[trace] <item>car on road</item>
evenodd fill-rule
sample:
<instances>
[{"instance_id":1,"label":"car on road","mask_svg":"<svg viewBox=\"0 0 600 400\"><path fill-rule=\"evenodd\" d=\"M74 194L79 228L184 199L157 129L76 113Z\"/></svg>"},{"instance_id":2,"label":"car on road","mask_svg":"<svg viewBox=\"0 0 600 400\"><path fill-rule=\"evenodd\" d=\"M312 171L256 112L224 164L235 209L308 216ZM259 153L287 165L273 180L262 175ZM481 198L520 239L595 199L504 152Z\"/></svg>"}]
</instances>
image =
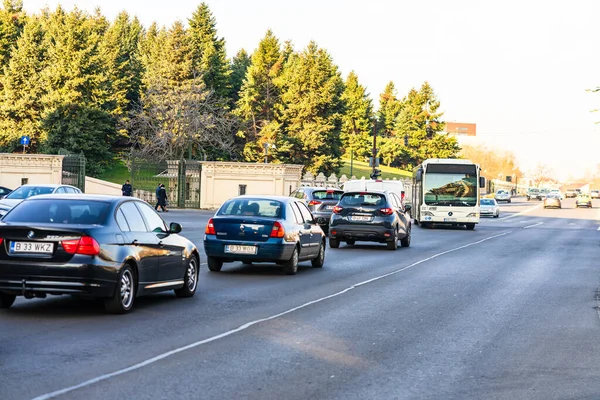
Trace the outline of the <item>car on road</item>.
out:
<instances>
[{"instance_id":1,"label":"car on road","mask_svg":"<svg viewBox=\"0 0 600 400\"><path fill-rule=\"evenodd\" d=\"M594 189L590 191L590 197L593 199L600 199L600 190Z\"/></svg>"},{"instance_id":2,"label":"car on road","mask_svg":"<svg viewBox=\"0 0 600 400\"><path fill-rule=\"evenodd\" d=\"M538 193L537 198L538 200L543 201L544 198L550 193L550 189L544 188L542 188Z\"/></svg>"},{"instance_id":3,"label":"car on road","mask_svg":"<svg viewBox=\"0 0 600 400\"><path fill-rule=\"evenodd\" d=\"M349 245L354 245L356 241L365 241L385 243L390 250L396 250L399 242L402 247L409 247L411 240L411 229L410 206L404 206L399 196L391 191L352 191L344 193L338 204L334 208L330 223L329 246L337 249L342 241Z\"/></svg>"},{"instance_id":4,"label":"car on road","mask_svg":"<svg viewBox=\"0 0 600 400\"><path fill-rule=\"evenodd\" d=\"M585 207L592 208L592 200L589 194L584 193L580 193L576 198L575 203L576 208Z\"/></svg>"},{"instance_id":5,"label":"car on road","mask_svg":"<svg viewBox=\"0 0 600 400\"><path fill-rule=\"evenodd\" d=\"M0 199L4 198L5 197L13 190L6 187L0 186Z\"/></svg>"},{"instance_id":6,"label":"car on road","mask_svg":"<svg viewBox=\"0 0 600 400\"><path fill-rule=\"evenodd\" d=\"M193 243L179 234L182 229L180 224L173 222L168 226L149 203L130 197L74 194L70 195L43 195L31 197L17 205L6 214L0 223L0 308L9 308L18 296L29 298L66 294L103 299L106 310L112 313L125 313L131 310L137 296L173 289L177 297L192 297L196 292L200 262L199 252Z\"/></svg>"},{"instance_id":7,"label":"car on road","mask_svg":"<svg viewBox=\"0 0 600 400\"><path fill-rule=\"evenodd\" d=\"M526 196L528 201L532 200L533 199L537 200L538 195L539 193L539 189L537 188L529 188L528 187Z\"/></svg>"},{"instance_id":8,"label":"car on road","mask_svg":"<svg viewBox=\"0 0 600 400\"><path fill-rule=\"evenodd\" d=\"M545 209L548 208L561 208L561 199L560 194L554 193L549 193L543 200L543 206Z\"/></svg>"},{"instance_id":9,"label":"car on road","mask_svg":"<svg viewBox=\"0 0 600 400\"><path fill-rule=\"evenodd\" d=\"M243 195L227 200L208 222L205 230L204 245L209 270L215 272L222 270L223 263L239 261L244 263L261 262L271 262L281 265L285 274L292 275L297 273L299 261L310 261L313 267L320 268L324 265L326 242L326 236L317 221L304 202L296 198L279 196Z\"/></svg>"},{"instance_id":10,"label":"car on road","mask_svg":"<svg viewBox=\"0 0 600 400\"><path fill-rule=\"evenodd\" d=\"M563 200L564 198L563 193L559 190L561 189L550 189L549 194L552 194L558 196L560 200Z\"/></svg>"},{"instance_id":11,"label":"car on road","mask_svg":"<svg viewBox=\"0 0 600 400\"><path fill-rule=\"evenodd\" d=\"M486 198L482 198L480 201L480 216L491 216L495 218L499 218L500 212L499 205L495 199Z\"/></svg>"},{"instance_id":12,"label":"car on road","mask_svg":"<svg viewBox=\"0 0 600 400\"><path fill-rule=\"evenodd\" d=\"M500 189L496 191L494 195L494 199L498 202L504 201L508 203L511 203L511 195L509 191L504 189Z\"/></svg>"},{"instance_id":13,"label":"car on road","mask_svg":"<svg viewBox=\"0 0 600 400\"><path fill-rule=\"evenodd\" d=\"M27 184L19 187L9 193L3 198L0 201L0 217L6 214L10 209L29 197L46 194L80 194L83 192L78 188L70 185L54 184Z\"/></svg>"},{"instance_id":14,"label":"car on road","mask_svg":"<svg viewBox=\"0 0 600 400\"><path fill-rule=\"evenodd\" d=\"M333 208L337 203L343 194L343 190L334 188L312 187L301 187L290 194L290 197L294 197L303 200L325 233L326 235L328 233L329 223Z\"/></svg>"},{"instance_id":15,"label":"car on road","mask_svg":"<svg viewBox=\"0 0 600 400\"><path fill-rule=\"evenodd\" d=\"M567 189L565 192L565 197L568 198L576 198L579 193L581 192L580 189Z\"/></svg>"}]
</instances>

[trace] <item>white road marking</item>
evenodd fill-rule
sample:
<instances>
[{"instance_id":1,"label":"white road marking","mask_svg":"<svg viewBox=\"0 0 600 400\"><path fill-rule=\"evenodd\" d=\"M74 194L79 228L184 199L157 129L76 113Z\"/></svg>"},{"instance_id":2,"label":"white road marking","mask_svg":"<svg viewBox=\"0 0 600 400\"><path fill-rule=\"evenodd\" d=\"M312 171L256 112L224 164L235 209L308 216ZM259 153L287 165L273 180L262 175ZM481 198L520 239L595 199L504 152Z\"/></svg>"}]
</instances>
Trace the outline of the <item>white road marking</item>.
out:
<instances>
[{"instance_id":1,"label":"white road marking","mask_svg":"<svg viewBox=\"0 0 600 400\"><path fill-rule=\"evenodd\" d=\"M523 227L523 229L527 229L533 227L538 226L543 224L543 222L541 222L531 225Z\"/></svg>"},{"instance_id":2,"label":"white road marking","mask_svg":"<svg viewBox=\"0 0 600 400\"><path fill-rule=\"evenodd\" d=\"M536 209L541 207L542 204L538 204L538 205L531 207L525 210L515 214L510 215L504 218L504 219L508 219L523 215L524 214L528 213Z\"/></svg>"},{"instance_id":3,"label":"white road marking","mask_svg":"<svg viewBox=\"0 0 600 400\"><path fill-rule=\"evenodd\" d=\"M600 231L600 227L599 226L597 230Z\"/></svg>"},{"instance_id":4,"label":"white road marking","mask_svg":"<svg viewBox=\"0 0 600 400\"><path fill-rule=\"evenodd\" d=\"M510 234L512 231L507 232L495 235L448 250L436 254L399 269L383 275L378 276L368 280L360 282L338 292L303 304L274 315L248 322L234 329L228 331L161 354L123 369L119 370L93 378L73 386L37 396L32 400L44 400L53 398L94 384L141 368L181 352L227 337L263 322L269 321L294 312L307 307L341 295L359 287L404 271L438 257L500 237Z\"/></svg>"}]
</instances>

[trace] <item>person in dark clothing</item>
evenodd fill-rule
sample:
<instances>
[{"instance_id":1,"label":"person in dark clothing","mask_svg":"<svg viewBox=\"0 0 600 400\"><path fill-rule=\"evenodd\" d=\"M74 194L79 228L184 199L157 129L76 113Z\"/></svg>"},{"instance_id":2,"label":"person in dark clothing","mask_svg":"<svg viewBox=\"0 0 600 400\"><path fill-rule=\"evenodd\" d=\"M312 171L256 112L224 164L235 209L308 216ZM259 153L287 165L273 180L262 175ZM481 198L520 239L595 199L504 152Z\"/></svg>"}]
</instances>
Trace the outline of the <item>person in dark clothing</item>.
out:
<instances>
[{"instance_id":1,"label":"person in dark clothing","mask_svg":"<svg viewBox=\"0 0 600 400\"><path fill-rule=\"evenodd\" d=\"M158 210L159 204L159 194L161 187L162 184L160 182L156 188L155 193L157 202L155 206L155 210Z\"/></svg>"},{"instance_id":2,"label":"person in dark clothing","mask_svg":"<svg viewBox=\"0 0 600 400\"><path fill-rule=\"evenodd\" d=\"M166 190L164 184L161 184L159 189L157 198L158 200L156 208L158 211L158 207L161 207L162 211L165 212L169 212L166 208L167 199L167 195Z\"/></svg>"},{"instance_id":3,"label":"person in dark clothing","mask_svg":"<svg viewBox=\"0 0 600 400\"><path fill-rule=\"evenodd\" d=\"M125 196L132 196L132 185L131 185L129 180L126 180L124 184L122 186L122 195Z\"/></svg>"}]
</instances>

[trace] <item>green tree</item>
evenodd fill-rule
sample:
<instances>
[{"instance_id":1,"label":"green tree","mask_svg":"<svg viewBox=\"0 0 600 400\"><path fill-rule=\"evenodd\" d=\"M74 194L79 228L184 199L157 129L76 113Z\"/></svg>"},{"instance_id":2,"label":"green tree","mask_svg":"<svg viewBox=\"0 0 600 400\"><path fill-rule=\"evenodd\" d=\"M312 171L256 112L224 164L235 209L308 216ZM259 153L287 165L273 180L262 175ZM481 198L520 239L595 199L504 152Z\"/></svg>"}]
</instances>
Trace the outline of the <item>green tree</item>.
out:
<instances>
[{"instance_id":1,"label":"green tree","mask_svg":"<svg viewBox=\"0 0 600 400\"><path fill-rule=\"evenodd\" d=\"M44 43L44 33L38 17L30 17L22 34L17 41L9 63L5 68L5 73L0 78L0 85L3 89L1 93L0 112L0 144L6 151L13 152L18 146L18 140L20 136L25 135L29 136L31 140L30 151L36 151L40 143L46 141L46 135L39 124L44 110L41 100L47 92L47 87L42 83L41 74L47 64L47 53Z\"/></svg>"},{"instance_id":2,"label":"green tree","mask_svg":"<svg viewBox=\"0 0 600 400\"><path fill-rule=\"evenodd\" d=\"M285 66L283 73L278 81L282 88L282 100L281 121L283 134L277 139L278 156L281 161L288 163L302 164L312 173L321 172L328 174L339 171L340 166L341 146L340 135L344 105L341 98L344 88L344 84L337 66L333 62L331 57L324 49L320 49L315 42L310 42L304 51L290 56Z\"/></svg>"},{"instance_id":3,"label":"green tree","mask_svg":"<svg viewBox=\"0 0 600 400\"><path fill-rule=\"evenodd\" d=\"M372 102L364 86L359 84L357 76L353 70L348 76L345 84L345 88L341 98L345 106L345 111L342 118L341 140L346 156L350 156L352 152L354 157L363 157L368 156L371 152L371 139L370 132L372 131L373 111Z\"/></svg>"},{"instance_id":4,"label":"green tree","mask_svg":"<svg viewBox=\"0 0 600 400\"><path fill-rule=\"evenodd\" d=\"M397 95L394 83L390 81L386 86L383 93L380 94L379 108L377 114L377 130L379 136L386 137L394 136L394 129L397 118L401 111L401 102L397 99Z\"/></svg>"},{"instance_id":5,"label":"green tree","mask_svg":"<svg viewBox=\"0 0 600 400\"><path fill-rule=\"evenodd\" d=\"M197 8L188 21L190 34L193 63L194 70L197 74L201 74L204 82L208 88L214 90L219 97L226 98L230 93L230 85L229 76L231 73L227 59L225 47L225 39L217 37L216 22L207 4L203 2Z\"/></svg>"},{"instance_id":6,"label":"green tree","mask_svg":"<svg viewBox=\"0 0 600 400\"><path fill-rule=\"evenodd\" d=\"M280 48L280 43L271 30L268 30L265 36L260 42L258 47L251 57L251 63L247 70L246 76L241 88L237 106L236 113L244 122L244 127L239 134L245 139L244 158L249 161L262 161L264 144L268 142L272 144L275 142L280 126L276 116L277 107L280 103L280 88L274 81L281 75L283 59Z\"/></svg>"},{"instance_id":7,"label":"green tree","mask_svg":"<svg viewBox=\"0 0 600 400\"><path fill-rule=\"evenodd\" d=\"M232 58L230 69L231 69L230 82L230 93L228 97L231 100L232 104L236 104L240 97L240 93L248 68L251 63L251 59L247 52L243 48Z\"/></svg>"},{"instance_id":8,"label":"green tree","mask_svg":"<svg viewBox=\"0 0 600 400\"><path fill-rule=\"evenodd\" d=\"M12 49L16 44L26 22L26 17L23 11L23 0L3 0L3 7L0 11L0 75L2 72L2 68L7 65L9 60Z\"/></svg>"}]
</instances>

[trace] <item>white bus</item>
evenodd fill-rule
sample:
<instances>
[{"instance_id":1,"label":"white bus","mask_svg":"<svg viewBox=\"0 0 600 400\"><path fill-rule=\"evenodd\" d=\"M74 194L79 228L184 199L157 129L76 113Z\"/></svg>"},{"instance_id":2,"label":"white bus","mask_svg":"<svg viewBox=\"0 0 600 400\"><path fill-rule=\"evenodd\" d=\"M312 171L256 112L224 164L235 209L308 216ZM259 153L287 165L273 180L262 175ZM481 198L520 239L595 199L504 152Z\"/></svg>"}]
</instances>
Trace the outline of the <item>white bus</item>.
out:
<instances>
[{"instance_id":1,"label":"white bus","mask_svg":"<svg viewBox=\"0 0 600 400\"><path fill-rule=\"evenodd\" d=\"M480 176L480 166L468 160L458 159L428 159L416 168L413 175L412 208L413 217L416 224L424 228L437 224L464 225L468 229L474 229L475 224L479 223L479 210L480 188L485 188L485 178Z\"/></svg>"}]
</instances>

